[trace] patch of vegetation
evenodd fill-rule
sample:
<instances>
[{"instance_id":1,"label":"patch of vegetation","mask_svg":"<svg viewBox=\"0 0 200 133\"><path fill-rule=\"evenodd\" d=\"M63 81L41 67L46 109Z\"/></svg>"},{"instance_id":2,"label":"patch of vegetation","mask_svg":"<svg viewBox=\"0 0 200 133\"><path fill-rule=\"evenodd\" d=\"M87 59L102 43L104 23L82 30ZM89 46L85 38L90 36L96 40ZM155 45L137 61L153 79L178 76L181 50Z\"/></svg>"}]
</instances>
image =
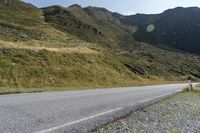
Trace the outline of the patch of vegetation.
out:
<instances>
[{"instance_id":1,"label":"patch of vegetation","mask_svg":"<svg viewBox=\"0 0 200 133\"><path fill-rule=\"evenodd\" d=\"M105 39L105 37L103 36L101 31L100 31L95 27L86 23L72 14L72 13L64 8L58 6L55 6L46 8L43 9L46 22L51 23L54 27L58 28L62 31L65 32L69 32L69 33L79 37L81 39L91 42L93 42L93 40L100 41L106 40Z\"/></svg>"},{"instance_id":2,"label":"patch of vegetation","mask_svg":"<svg viewBox=\"0 0 200 133\"><path fill-rule=\"evenodd\" d=\"M0 24L0 40L14 42L14 43L19 42L23 42L23 43L28 45L32 43L40 43L37 45L42 45L54 47L61 47L76 46L84 42L73 36L55 29L50 25L45 22L42 10L30 4L23 2L19 0L13 0L7 1L3 0L0 4L0 19L1 17Z\"/></svg>"},{"instance_id":3,"label":"patch of vegetation","mask_svg":"<svg viewBox=\"0 0 200 133\"><path fill-rule=\"evenodd\" d=\"M136 81L137 76L133 74L117 60L112 57L112 56L104 54L91 54L69 53L71 54L64 53L60 53L52 52L44 50L37 51L21 49L16 49L0 48L0 55L1 58L0 63L0 86L30 87L44 87L48 86L63 87L69 87L100 86L107 86L117 84L122 84L128 82L135 79Z\"/></svg>"},{"instance_id":4,"label":"patch of vegetation","mask_svg":"<svg viewBox=\"0 0 200 133\"><path fill-rule=\"evenodd\" d=\"M68 8L57 6L48 7L43 9L45 20L46 22L51 24L62 31L65 32L72 34L86 41L90 42L97 43L102 46L108 48L117 48L121 47L122 48L127 49L130 44L131 46L134 41L133 37L132 39L132 34L134 30L134 27L133 27L129 29L127 26L120 24L118 19L112 16L112 13L106 10L107 9L89 7L85 8L81 8L80 6L75 5Z\"/></svg>"},{"instance_id":5,"label":"patch of vegetation","mask_svg":"<svg viewBox=\"0 0 200 133\"><path fill-rule=\"evenodd\" d=\"M157 79L172 80L181 80L186 81L188 76L188 75L192 75L197 78L193 80L198 80L198 76L194 75L197 74L200 69L200 64L199 66L200 61L197 55L195 55L184 53L179 53L161 49L151 46L143 44L140 44L144 46L145 46L132 51L133 52L116 52L118 53L116 56L126 67L134 73L138 74L143 77L146 78L153 79ZM186 62L190 62L189 64Z\"/></svg>"}]
</instances>

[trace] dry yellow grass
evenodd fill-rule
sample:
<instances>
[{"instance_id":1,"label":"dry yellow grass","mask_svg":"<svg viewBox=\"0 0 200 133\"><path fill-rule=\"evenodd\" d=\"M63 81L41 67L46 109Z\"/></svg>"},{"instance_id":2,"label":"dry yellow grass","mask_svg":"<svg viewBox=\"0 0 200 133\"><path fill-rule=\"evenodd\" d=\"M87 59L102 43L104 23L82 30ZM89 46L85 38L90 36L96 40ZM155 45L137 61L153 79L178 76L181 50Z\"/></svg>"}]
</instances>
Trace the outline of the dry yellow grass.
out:
<instances>
[{"instance_id":1,"label":"dry yellow grass","mask_svg":"<svg viewBox=\"0 0 200 133\"><path fill-rule=\"evenodd\" d=\"M24 45L24 43L16 43L10 42L0 41L0 48L10 48L21 49L36 50L36 51L39 50L45 50L54 52L67 53L78 53L95 54L100 53L96 51L84 46L70 47L67 48L63 47L47 47L36 44L34 45Z\"/></svg>"}]
</instances>

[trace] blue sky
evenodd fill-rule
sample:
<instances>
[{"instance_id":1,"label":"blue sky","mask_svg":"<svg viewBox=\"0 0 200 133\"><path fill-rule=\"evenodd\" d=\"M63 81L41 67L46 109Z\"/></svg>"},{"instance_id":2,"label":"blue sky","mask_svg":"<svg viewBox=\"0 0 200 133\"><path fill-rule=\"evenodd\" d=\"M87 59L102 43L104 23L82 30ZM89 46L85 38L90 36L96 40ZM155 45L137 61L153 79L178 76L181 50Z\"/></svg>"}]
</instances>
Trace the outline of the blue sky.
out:
<instances>
[{"instance_id":1,"label":"blue sky","mask_svg":"<svg viewBox=\"0 0 200 133\"><path fill-rule=\"evenodd\" d=\"M74 4L79 4L83 6L83 7L90 6L94 6L103 7L109 10L114 12L118 12L122 14L127 15L138 13L152 14L159 13L160 13L167 9L176 7L180 6L185 7L197 6L200 7L200 0L23 0L29 3L31 3L38 7L44 7L52 5L57 5L68 6Z\"/></svg>"}]
</instances>

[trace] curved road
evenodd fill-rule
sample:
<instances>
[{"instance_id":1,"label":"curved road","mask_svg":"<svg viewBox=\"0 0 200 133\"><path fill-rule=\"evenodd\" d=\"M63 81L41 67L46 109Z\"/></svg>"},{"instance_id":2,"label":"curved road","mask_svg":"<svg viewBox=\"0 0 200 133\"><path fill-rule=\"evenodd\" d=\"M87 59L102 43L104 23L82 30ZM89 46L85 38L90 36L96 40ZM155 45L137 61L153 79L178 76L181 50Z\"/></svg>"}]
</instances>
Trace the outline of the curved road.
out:
<instances>
[{"instance_id":1,"label":"curved road","mask_svg":"<svg viewBox=\"0 0 200 133\"><path fill-rule=\"evenodd\" d=\"M58 132L83 132L105 123L105 121L113 120L113 118L118 117L115 115L122 115L124 109L128 107L132 107L134 104L147 101L156 98L177 92L187 86L187 84L172 84L168 85L160 85L137 87L131 87L107 89L89 90L75 91L53 92L38 93L26 94L4 95L0 95L0 133L30 133L35 132L39 133Z\"/></svg>"}]
</instances>

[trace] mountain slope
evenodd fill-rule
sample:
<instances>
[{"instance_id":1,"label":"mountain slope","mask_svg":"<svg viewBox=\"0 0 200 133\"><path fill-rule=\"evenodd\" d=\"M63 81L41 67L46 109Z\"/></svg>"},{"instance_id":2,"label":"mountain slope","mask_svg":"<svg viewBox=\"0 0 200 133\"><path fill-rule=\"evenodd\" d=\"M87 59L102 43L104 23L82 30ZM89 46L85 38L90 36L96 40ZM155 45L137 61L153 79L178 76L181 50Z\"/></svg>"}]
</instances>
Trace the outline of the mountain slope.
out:
<instances>
[{"instance_id":1,"label":"mountain slope","mask_svg":"<svg viewBox=\"0 0 200 133\"><path fill-rule=\"evenodd\" d=\"M0 5L0 39L4 41L8 41L13 42L13 41L21 43L27 43L30 45L48 46L52 47L65 46L72 46L76 45L82 41L79 39L69 34L61 32L52 27L44 21L43 11L34 6L30 4L23 2L19 0L13 0L5 2L5 0L0 0L3 1Z\"/></svg>"},{"instance_id":2,"label":"mountain slope","mask_svg":"<svg viewBox=\"0 0 200 133\"><path fill-rule=\"evenodd\" d=\"M12 0L11 3L0 2L0 18L1 16L0 25L0 86L29 87L72 87L116 86L120 86L138 84L157 83L177 81L185 80L187 76L191 74L200 79L200 56L194 54L186 53L178 51L162 49L158 47L153 42L143 40L139 41L141 36L146 39L145 35L136 37L143 25L149 24L149 21L157 21L160 17L152 15L139 15L141 19L136 19L132 16L127 17L116 13L113 13L103 8L93 7L89 7L83 8L78 5L73 5L67 8L59 6L55 6L39 9L32 5L18 0ZM129 21L123 21L129 19ZM150 44L143 42L149 42Z\"/></svg>"},{"instance_id":3,"label":"mountain slope","mask_svg":"<svg viewBox=\"0 0 200 133\"><path fill-rule=\"evenodd\" d=\"M174 77L198 73L197 67L199 71L199 61L198 56L184 53L179 53L176 49L175 53L173 48L172 51L161 49L154 46L162 45L162 43L157 44L159 45L152 46L148 44L140 42L141 41L145 42L145 40L139 40L146 37L146 35L151 33L144 33L140 31L141 27L145 27L146 31L146 26L159 19L162 15L144 15L140 14L133 16L125 16L115 13L113 13L103 8L93 7L89 7L83 8L78 5L73 5L67 8L56 6L48 7L43 9L46 22L51 24L56 27L60 27L60 30L66 29L64 32L70 33L78 37L87 41L94 42L103 47L111 53L117 58L129 69L134 73L138 74L143 77L153 79L157 77L166 79L170 79ZM101 34L96 33L88 27L92 27L97 29ZM188 66L185 62L191 62L192 66ZM185 57L180 59L181 56ZM101 45L104 44L109 44L107 45ZM166 47L170 47L165 45L164 45ZM141 36L138 35L141 33ZM152 43L148 41L146 42Z\"/></svg>"},{"instance_id":4,"label":"mountain slope","mask_svg":"<svg viewBox=\"0 0 200 133\"><path fill-rule=\"evenodd\" d=\"M27 39L34 38L39 39L39 32L34 34L35 33L30 30L35 30L36 33L36 30L32 27L37 27L40 25L44 24L43 21L42 16L42 12L35 7L31 5L23 3L17 0L13 0L12 2L6 2L3 0L0 1L2 2L0 5L0 30L1 34L0 37L3 39L10 40L11 38L14 39L14 38L21 39Z\"/></svg>"},{"instance_id":5,"label":"mountain slope","mask_svg":"<svg viewBox=\"0 0 200 133\"><path fill-rule=\"evenodd\" d=\"M130 26L128 26L121 24L117 18L113 17L112 13L108 11L105 9L92 7L82 8L78 5L73 5L67 8L66 8L58 6L54 6L45 8L43 10L46 22L51 23L54 27L58 28L62 31L72 34L86 41L97 43L104 47L109 48L121 48L128 49L127 46L133 44L134 40L131 35L135 29L132 27L129 29Z\"/></svg>"},{"instance_id":6,"label":"mountain slope","mask_svg":"<svg viewBox=\"0 0 200 133\"><path fill-rule=\"evenodd\" d=\"M29 4L16 0L14 0L10 3L0 3L0 15L3 19L0 20L0 58L0 86L27 87L47 87L51 86L58 87L80 87L103 86L110 86L123 84L127 84L135 79L140 80L137 75L132 73L119 61L111 55L104 52L95 44L92 44L81 40L71 34L62 32L56 29L44 21L43 14L41 10Z\"/></svg>"},{"instance_id":7,"label":"mountain slope","mask_svg":"<svg viewBox=\"0 0 200 133\"><path fill-rule=\"evenodd\" d=\"M200 48L200 40L198 36L200 33L200 9L196 7L187 8L177 7L179 8L171 9L166 11L161 14L153 15L144 15L140 14L131 16L128 16L122 19L122 22L127 23L125 24L133 25L138 27L138 29L134 36L138 41L141 41L153 44L153 45L158 46L163 48L174 49L180 50L188 52L195 53L199 54ZM149 25L153 25L155 29L153 31L149 32L148 33L147 28Z\"/></svg>"}]
</instances>

